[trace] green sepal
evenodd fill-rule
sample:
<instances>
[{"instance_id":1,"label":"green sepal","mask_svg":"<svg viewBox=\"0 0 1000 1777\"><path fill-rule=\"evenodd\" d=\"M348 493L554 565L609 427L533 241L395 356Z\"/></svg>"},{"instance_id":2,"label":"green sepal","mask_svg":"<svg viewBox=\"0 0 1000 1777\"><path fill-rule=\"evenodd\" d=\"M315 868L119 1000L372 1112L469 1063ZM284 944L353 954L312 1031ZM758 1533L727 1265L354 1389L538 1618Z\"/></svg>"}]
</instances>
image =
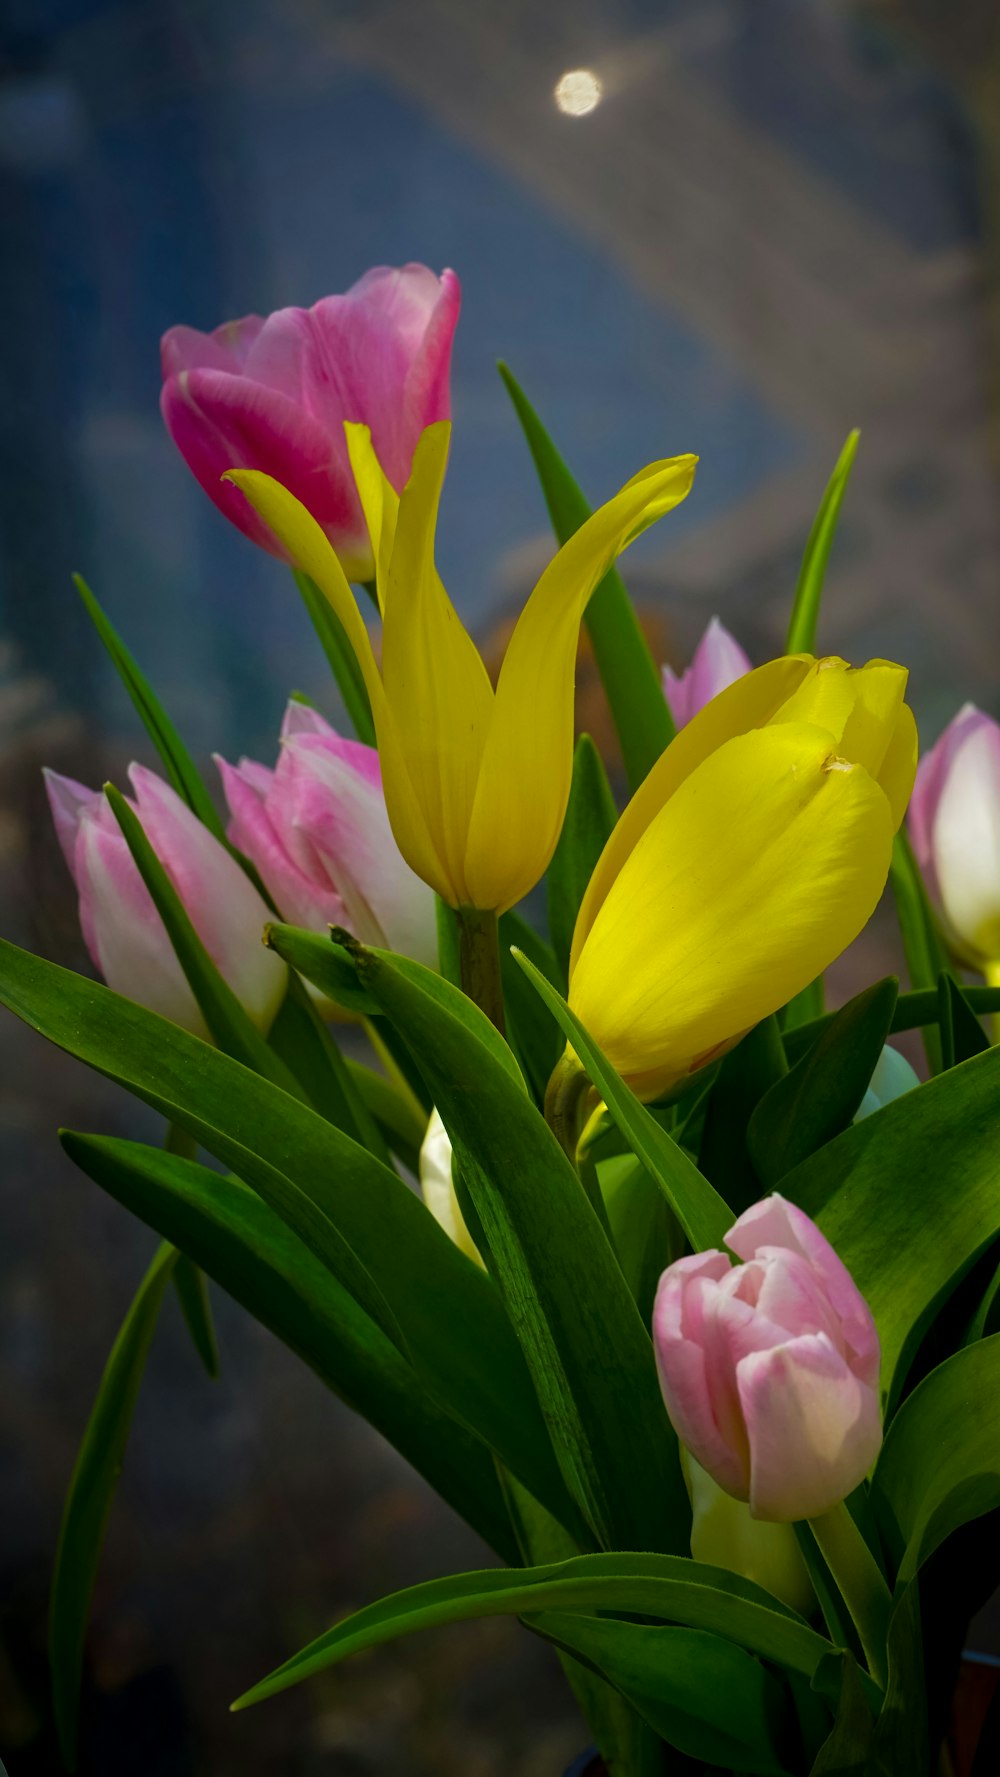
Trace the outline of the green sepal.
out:
<instances>
[{"instance_id":1,"label":"green sepal","mask_svg":"<svg viewBox=\"0 0 1000 1777\"><path fill-rule=\"evenodd\" d=\"M590 597L585 622L622 751L627 778L634 792L676 732L658 670L621 577L613 566ZM509 369L502 362L498 367L531 451L557 541L563 545L592 514L589 503Z\"/></svg>"}]
</instances>

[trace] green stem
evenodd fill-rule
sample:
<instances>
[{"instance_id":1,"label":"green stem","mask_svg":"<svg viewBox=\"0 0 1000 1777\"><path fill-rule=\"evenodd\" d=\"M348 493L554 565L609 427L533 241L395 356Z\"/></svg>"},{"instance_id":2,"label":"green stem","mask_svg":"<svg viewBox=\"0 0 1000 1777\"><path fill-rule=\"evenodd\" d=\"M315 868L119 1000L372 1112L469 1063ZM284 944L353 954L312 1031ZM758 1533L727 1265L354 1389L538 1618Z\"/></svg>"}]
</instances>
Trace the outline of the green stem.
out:
<instances>
[{"instance_id":1,"label":"green stem","mask_svg":"<svg viewBox=\"0 0 1000 1777\"><path fill-rule=\"evenodd\" d=\"M1000 961L988 963L983 971L986 982L989 988L994 989L1000 988ZM994 1045L1000 1044L1000 1013L995 1012L990 1015L989 1024L991 1040Z\"/></svg>"},{"instance_id":2,"label":"green stem","mask_svg":"<svg viewBox=\"0 0 1000 1777\"><path fill-rule=\"evenodd\" d=\"M496 913L470 908L458 908L457 915L459 946L459 972L461 989L488 1016L502 1036L506 1034L497 917Z\"/></svg>"},{"instance_id":3,"label":"green stem","mask_svg":"<svg viewBox=\"0 0 1000 1777\"><path fill-rule=\"evenodd\" d=\"M824 1514L810 1519L809 1523L820 1550L840 1591L857 1630L872 1678L884 1689L887 1680L886 1647L892 1600L886 1581L845 1502L841 1502Z\"/></svg>"}]
</instances>

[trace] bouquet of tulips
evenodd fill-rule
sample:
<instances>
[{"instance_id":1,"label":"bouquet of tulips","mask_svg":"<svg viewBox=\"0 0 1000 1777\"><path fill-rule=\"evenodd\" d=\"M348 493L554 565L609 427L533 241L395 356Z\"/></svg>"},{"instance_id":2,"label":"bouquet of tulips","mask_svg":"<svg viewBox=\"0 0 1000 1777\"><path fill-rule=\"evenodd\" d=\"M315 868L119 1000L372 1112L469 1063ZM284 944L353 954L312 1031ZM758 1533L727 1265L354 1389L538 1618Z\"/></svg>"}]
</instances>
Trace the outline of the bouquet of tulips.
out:
<instances>
[{"instance_id":1,"label":"bouquet of tulips","mask_svg":"<svg viewBox=\"0 0 1000 1777\"><path fill-rule=\"evenodd\" d=\"M345 295L201 333L178 326L163 341L165 424L219 509L256 543L291 564L355 732L339 733L306 701L289 704L276 766L218 761L228 823L145 676L88 588L80 589L160 760L131 770L132 796L48 774L49 798L99 982L2 944L0 998L29 1025L164 1115L162 1146L64 1130L61 1143L83 1171L162 1238L111 1354L69 1489L54 1579L51 1646L57 1727L72 1764L87 1606L142 1370L165 1290L175 1287L205 1365L217 1362L206 1276L238 1300L390 1441L493 1550L498 1564L421 1584L334 1624L238 1700L254 1705L367 1647L438 1624L506 1612L555 1646L608 1772L621 1777L700 1772L927 1774L941 1771L951 1695L969 1617L1000 1578L988 1517L1000 1507L1000 1060L983 1020L1000 1008L1000 730L968 707L921 763L901 665L814 656L822 581L857 439L848 440L807 541L784 655L756 668L716 624L681 679L654 664L614 560L692 490L693 455L650 463L593 512L518 384L503 371L560 544L515 623L495 685L436 573L435 526L449 448L449 357L460 297L453 273L375 269ZM887 977L828 1012L822 975L863 929L891 880L911 984ZM574 743L574 673L581 625L586 623L620 745L625 799L586 735ZM928 1059L924 1083L888 1038L920 1030Z\"/></svg>"}]
</instances>

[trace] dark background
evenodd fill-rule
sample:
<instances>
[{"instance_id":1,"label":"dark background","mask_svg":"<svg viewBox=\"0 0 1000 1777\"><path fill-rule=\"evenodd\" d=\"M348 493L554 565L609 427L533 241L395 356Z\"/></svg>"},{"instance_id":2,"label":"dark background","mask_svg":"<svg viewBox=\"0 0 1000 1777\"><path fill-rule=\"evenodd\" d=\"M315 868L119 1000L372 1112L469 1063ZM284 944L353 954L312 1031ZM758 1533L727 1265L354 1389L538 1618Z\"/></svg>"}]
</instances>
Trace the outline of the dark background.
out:
<instances>
[{"instance_id":1,"label":"dark background","mask_svg":"<svg viewBox=\"0 0 1000 1777\"><path fill-rule=\"evenodd\" d=\"M345 289L372 262L453 264L466 293L453 375L456 434L439 550L446 583L480 638L503 626L551 549L541 501L493 360L508 359L596 499L653 457L693 449L703 458L693 496L629 556L628 575L662 653L683 660L709 616L718 611L758 661L779 650L800 549L825 478L851 425L864 437L828 583L822 645L858 660L880 653L911 664L913 701L928 742L967 696L998 713L995 226L1000 40L993 0L547 0L130 0L5 0L0 20L0 930L56 959L85 967L70 884L48 829L38 772L44 762L97 784L149 750L68 582L82 568L146 666L194 751L272 755L285 694L294 686L337 710L286 573L227 527L185 471L158 420L158 335L175 321L200 326ZM236 1719L228 1700L343 1611L415 1579L478 1564L483 1551L410 1472L281 1348L216 1292L223 1379L204 1380L170 1300L154 1345L94 1602L84 1740L87 1772L225 1777L558 1777L583 1735L550 1654L514 1625L495 1621L402 1642ZM0 1032L0 1746L12 1777L57 1770L44 1716L44 1614L61 1501L103 1361L154 1241L60 1158L55 1125L151 1132L135 1105L4 1018ZM560 116L551 94L560 73L583 65L600 73L606 97L586 119ZM897 962L885 921L841 971L845 985Z\"/></svg>"}]
</instances>

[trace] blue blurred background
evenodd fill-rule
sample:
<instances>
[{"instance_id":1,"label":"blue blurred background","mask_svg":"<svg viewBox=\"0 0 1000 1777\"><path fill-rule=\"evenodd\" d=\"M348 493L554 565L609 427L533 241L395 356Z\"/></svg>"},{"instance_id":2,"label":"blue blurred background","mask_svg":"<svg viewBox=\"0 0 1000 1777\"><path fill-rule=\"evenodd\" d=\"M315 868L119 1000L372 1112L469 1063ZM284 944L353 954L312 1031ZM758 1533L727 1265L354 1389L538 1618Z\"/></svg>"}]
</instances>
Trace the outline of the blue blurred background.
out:
<instances>
[{"instance_id":1,"label":"blue blurred background","mask_svg":"<svg viewBox=\"0 0 1000 1777\"><path fill-rule=\"evenodd\" d=\"M453 265L465 289L453 371L456 435L439 544L445 582L481 640L502 629L551 549L542 503L494 361L508 360L595 499L652 457L692 450L702 457L694 495L630 554L627 574L660 652L680 664L715 611L759 660L779 649L798 558L821 488L850 426L864 436L828 584L822 644L857 659L881 653L910 663L915 707L929 741L966 697L998 713L995 178L1000 29L991 0L446 0L5 0L0 51L0 903L4 935L84 967L70 886L47 829L37 769L45 762L97 783L147 747L70 587L82 569L146 667L194 751L269 756L291 687L337 709L287 572L232 531L190 478L158 419L158 336L177 321L201 327L346 288L372 263ZM549 1653L511 1625L495 1622L402 1644L247 1716L226 1716L229 1698L346 1608L417 1578L478 1562L478 1547L402 1466L236 1309L218 1299L224 1377L205 1383L169 1315L158 1338L94 1603L83 1769L97 1772L557 1777L581 1738ZM60 1159L55 1122L136 1131L136 1108L3 1019L0 1091L0 1747L14 1777L56 1769L44 1714L44 1599L63 1490L101 1366L152 1242ZM584 67L600 76L604 98L586 117L563 116L552 99L560 75ZM602 725L587 685L585 720Z\"/></svg>"}]
</instances>

